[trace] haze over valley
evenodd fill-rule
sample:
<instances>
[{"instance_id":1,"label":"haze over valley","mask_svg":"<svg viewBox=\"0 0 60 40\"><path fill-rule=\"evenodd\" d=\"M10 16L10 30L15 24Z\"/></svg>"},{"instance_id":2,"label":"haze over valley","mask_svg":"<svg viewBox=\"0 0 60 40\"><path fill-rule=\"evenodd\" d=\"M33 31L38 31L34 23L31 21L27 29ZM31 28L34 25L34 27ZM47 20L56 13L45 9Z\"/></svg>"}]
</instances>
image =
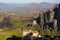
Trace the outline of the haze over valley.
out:
<instances>
[{"instance_id":1,"label":"haze over valley","mask_svg":"<svg viewBox=\"0 0 60 40\"><path fill-rule=\"evenodd\" d=\"M10 3L12 4L4 3L0 3L0 12L8 13L11 14L15 14L19 15L19 14L23 16L37 16L39 12L43 10L44 11L49 10L47 9L52 9L55 4L58 4L56 3L50 3L46 2L43 2L39 3Z\"/></svg>"}]
</instances>

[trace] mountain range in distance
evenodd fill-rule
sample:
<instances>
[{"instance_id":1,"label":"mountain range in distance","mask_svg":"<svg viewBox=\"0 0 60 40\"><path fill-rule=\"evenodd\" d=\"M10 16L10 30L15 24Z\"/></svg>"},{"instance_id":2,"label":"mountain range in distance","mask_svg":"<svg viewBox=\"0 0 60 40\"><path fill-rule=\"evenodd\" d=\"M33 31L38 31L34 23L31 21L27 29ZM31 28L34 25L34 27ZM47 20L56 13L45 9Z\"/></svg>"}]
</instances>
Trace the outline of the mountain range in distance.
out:
<instances>
[{"instance_id":1,"label":"mountain range in distance","mask_svg":"<svg viewBox=\"0 0 60 40\"><path fill-rule=\"evenodd\" d=\"M56 4L58 3L52 3L42 2L40 3L19 3L21 4L17 3L10 4L4 3L0 3L0 10L4 9L9 10L26 10L37 9L50 8L51 8Z\"/></svg>"}]
</instances>

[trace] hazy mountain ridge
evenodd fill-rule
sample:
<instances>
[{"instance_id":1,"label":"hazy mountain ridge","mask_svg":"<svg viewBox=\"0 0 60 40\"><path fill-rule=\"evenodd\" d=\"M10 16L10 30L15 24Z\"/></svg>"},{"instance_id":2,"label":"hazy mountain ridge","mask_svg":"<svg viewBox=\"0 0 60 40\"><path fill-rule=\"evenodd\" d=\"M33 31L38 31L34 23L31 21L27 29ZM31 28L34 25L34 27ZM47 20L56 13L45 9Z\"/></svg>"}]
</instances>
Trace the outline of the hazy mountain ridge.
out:
<instances>
[{"instance_id":1,"label":"hazy mountain ridge","mask_svg":"<svg viewBox=\"0 0 60 40\"><path fill-rule=\"evenodd\" d=\"M25 6L28 4L10 4L0 3L0 8L4 8L5 9L10 8L8 9L13 8Z\"/></svg>"},{"instance_id":2,"label":"hazy mountain ridge","mask_svg":"<svg viewBox=\"0 0 60 40\"><path fill-rule=\"evenodd\" d=\"M26 10L30 9L28 10L33 9L40 9L45 8L49 8L54 7L52 6L56 4L55 3L51 3L43 2L41 3L32 3L28 4L28 3L23 4L25 3L17 4L19 3L12 4L0 3L0 9L8 9L21 10Z\"/></svg>"}]
</instances>

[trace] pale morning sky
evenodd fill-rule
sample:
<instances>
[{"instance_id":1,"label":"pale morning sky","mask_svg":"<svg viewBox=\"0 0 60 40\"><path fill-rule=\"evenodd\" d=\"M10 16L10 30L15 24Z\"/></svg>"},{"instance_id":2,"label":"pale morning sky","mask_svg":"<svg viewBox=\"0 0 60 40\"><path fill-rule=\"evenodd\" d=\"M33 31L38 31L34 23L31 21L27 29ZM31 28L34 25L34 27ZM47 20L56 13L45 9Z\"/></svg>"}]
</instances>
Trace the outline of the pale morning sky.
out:
<instances>
[{"instance_id":1,"label":"pale morning sky","mask_svg":"<svg viewBox=\"0 0 60 40\"><path fill-rule=\"evenodd\" d=\"M36 3L45 2L56 3L60 3L60 0L0 0L0 3Z\"/></svg>"}]
</instances>

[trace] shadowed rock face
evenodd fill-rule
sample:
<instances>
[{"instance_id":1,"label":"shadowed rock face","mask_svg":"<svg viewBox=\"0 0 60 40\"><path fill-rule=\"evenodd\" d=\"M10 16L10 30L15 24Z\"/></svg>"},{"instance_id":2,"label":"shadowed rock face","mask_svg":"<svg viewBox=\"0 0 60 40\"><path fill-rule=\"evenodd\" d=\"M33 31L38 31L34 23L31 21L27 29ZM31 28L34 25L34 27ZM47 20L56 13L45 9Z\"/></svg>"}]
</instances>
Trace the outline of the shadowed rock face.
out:
<instances>
[{"instance_id":1,"label":"shadowed rock face","mask_svg":"<svg viewBox=\"0 0 60 40\"><path fill-rule=\"evenodd\" d=\"M40 13L39 14L39 15L36 19L37 23L43 28L44 22L44 13L42 12Z\"/></svg>"},{"instance_id":2,"label":"shadowed rock face","mask_svg":"<svg viewBox=\"0 0 60 40\"><path fill-rule=\"evenodd\" d=\"M11 20L9 16L8 17L4 17L3 21L3 25L6 26L11 26Z\"/></svg>"},{"instance_id":3,"label":"shadowed rock face","mask_svg":"<svg viewBox=\"0 0 60 40\"><path fill-rule=\"evenodd\" d=\"M54 38L51 38L49 35L44 35L44 37L34 37L32 36L30 37L30 36L29 37L17 37L18 36L12 35L12 37L8 37L6 40L60 40L60 36L57 37L57 36L54 36ZM23 39L23 38L25 38ZM30 34L29 34L30 35ZM32 37L32 38L31 38ZM58 39L57 39L58 38Z\"/></svg>"},{"instance_id":4,"label":"shadowed rock face","mask_svg":"<svg viewBox=\"0 0 60 40\"><path fill-rule=\"evenodd\" d=\"M53 9L55 13L55 19L60 20L60 4L56 6L59 6L57 7L56 7Z\"/></svg>"},{"instance_id":5,"label":"shadowed rock face","mask_svg":"<svg viewBox=\"0 0 60 40\"><path fill-rule=\"evenodd\" d=\"M57 7L56 7L53 9L55 13L54 19L56 19L58 23L58 31L60 31L60 4L56 6L59 6Z\"/></svg>"},{"instance_id":6,"label":"shadowed rock face","mask_svg":"<svg viewBox=\"0 0 60 40\"><path fill-rule=\"evenodd\" d=\"M60 5L59 3L59 7L60 9Z\"/></svg>"},{"instance_id":7,"label":"shadowed rock face","mask_svg":"<svg viewBox=\"0 0 60 40\"><path fill-rule=\"evenodd\" d=\"M10 17L4 17L3 21L0 23L0 28L5 28L3 27L11 28L11 26L12 26Z\"/></svg>"},{"instance_id":8,"label":"shadowed rock face","mask_svg":"<svg viewBox=\"0 0 60 40\"><path fill-rule=\"evenodd\" d=\"M49 26L47 27L54 28L54 19L56 19L58 23L57 22L58 30L60 30L60 26L59 28L60 24L60 3L59 5L55 5L55 8L51 10L46 11L48 12L42 13L42 16L40 13L39 16L37 19L37 22L42 28L41 23L45 28L47 24ZM41 20L42 20L42 21L41 22Z\"/></svg>"}]
</instances>

